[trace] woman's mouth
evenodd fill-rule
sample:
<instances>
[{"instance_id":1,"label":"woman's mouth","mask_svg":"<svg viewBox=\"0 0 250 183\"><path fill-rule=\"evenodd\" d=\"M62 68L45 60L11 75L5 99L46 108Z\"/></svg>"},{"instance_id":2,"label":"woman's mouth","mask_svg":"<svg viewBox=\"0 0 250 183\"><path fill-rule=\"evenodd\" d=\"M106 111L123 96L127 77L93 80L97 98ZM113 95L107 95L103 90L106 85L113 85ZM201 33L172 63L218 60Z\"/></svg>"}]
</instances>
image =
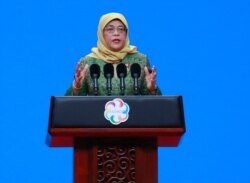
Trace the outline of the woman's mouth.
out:
<instances>
[{"instance_id":1,"label":"woman's mouth","mask_svg":"<svg viewBox=\"0 0 250 183\"><path fill-rule=\"evenodd\" d=\"M111 41L114 43L119 43L121 41L119 39L115 39Z\"/></svg>"}]
</instances>

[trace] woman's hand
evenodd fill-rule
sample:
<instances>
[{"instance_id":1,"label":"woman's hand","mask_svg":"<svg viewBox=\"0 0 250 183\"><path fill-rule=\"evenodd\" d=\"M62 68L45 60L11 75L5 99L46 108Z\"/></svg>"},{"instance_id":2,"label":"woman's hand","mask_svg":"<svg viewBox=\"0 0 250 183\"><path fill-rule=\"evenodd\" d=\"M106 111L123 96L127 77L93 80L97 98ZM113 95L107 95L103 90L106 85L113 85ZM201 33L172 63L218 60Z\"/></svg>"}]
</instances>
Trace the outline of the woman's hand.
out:
<instances>
[{"instance_id":1,"label":"woman's hand","mask_svg":"<svg viewBox=\"0 0 250 183\"><path fill-rule=\"evenodd\" d=\"M156 69L154 65L151 70L150 72L149 69L145 66L144 68L145 76L147 87L150 92L151 93L155 93L157 88L156 81Z\"/></svg>"},{"instance_id":2,"label":"woman's hand","mask_svg":"<svg viewBox=\"0 0 250 183\"><path fill-rule=\"evenodd\" d=\"M75 71L74 79L72 85L72 87L74 91L74 93L76 93L82 88L82 84L86 75L87 74L89 65L87 64L83 67L85 68L81 68L81 63L80 60L77 64Z\"/></svg>"}]
</instances>

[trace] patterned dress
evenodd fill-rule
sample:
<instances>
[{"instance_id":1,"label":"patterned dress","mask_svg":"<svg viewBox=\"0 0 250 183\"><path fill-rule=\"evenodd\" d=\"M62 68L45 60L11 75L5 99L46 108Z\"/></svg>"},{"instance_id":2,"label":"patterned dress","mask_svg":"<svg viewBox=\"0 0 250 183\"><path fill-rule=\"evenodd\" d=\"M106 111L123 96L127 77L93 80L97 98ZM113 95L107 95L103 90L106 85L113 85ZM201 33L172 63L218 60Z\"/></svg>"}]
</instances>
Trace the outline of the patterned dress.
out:
<instances>
[{"instance_id":1,"label":"patterned dress","mask_svg":"<svg viewBox=\"0 0 250 183\"><path fill-rule=\"evenodd\" d=\"M121 63L125 64L127 71L127 75L125 78L125 95L134 95L134 80L132 76L131 75L131 66L133 63L137 63L140 65L141 71L140 77L138 78L139 88L139 95L150 95L150 93L148 89L147 89L145 77L144 68L146 65L149 69L150 68L150 64L146 56L138 52L136 53L126 55L122 61L119 63ZM83 68L86 63L90 66L93 64L98 64L100 67L100 75L98 79L98 89L99 87L98 94L99 96L103 96L107 95L107 80L105 76L104 75L104 65L107 63L102 60L87 56L80 59ZM93 95L93 80L91 77L90 72L89 70L83 82L82 88L79 91L78 96ZM113 64L114 68L114 75L111 81L112 85L111 95L113 96L117 96L121 95L120 83L120 79L117 75L116 69L117 65L118 64ZM73 95L73 90L71 85L67 90L65 95ZM161 95L161 92L158 87L155 94L154 92L154 95Z\"/></svg>"}]
</instances>

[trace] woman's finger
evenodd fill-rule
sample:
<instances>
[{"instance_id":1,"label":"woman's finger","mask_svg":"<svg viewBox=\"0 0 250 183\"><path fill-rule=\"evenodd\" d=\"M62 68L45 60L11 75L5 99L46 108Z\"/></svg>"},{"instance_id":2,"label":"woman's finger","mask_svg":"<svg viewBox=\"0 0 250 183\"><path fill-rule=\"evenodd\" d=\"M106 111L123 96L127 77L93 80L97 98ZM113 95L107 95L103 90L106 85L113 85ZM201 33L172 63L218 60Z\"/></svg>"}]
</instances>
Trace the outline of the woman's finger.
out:
<instances>
[{"instance_id":1,"label":"woman's finger","mask_svg":"<svg viewBox=\"0 0 250 183\"><path fill-rule=\"evenodd\" d=\"M144 68L144 71L146 76L150 74L148 69L146 65Z\"/></svg>"}]
</instances>

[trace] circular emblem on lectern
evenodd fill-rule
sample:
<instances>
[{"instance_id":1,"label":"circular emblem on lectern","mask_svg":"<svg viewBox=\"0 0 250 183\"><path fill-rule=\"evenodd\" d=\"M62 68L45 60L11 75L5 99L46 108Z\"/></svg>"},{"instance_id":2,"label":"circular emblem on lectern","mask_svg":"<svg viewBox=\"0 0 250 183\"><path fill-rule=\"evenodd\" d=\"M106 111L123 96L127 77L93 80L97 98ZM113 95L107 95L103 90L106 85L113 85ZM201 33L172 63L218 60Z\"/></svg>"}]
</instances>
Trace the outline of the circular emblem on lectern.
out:
<instances>
[{"instance_id":1,"label":"circular emblem on lectern","mask_svg":"<svg viewBox=\"0 0 250 183\"><path fill-rule=\"evenodd\" d=\"M104 114L105 118L109 121L114 125L118 125L123 122L124 122L128 119L129 115L129 111L130 109L128 104L123 101L123 100L119 98L116 98L111 101L108 101L105 105L105 109Z\"/></svg>"}]
</instances>

